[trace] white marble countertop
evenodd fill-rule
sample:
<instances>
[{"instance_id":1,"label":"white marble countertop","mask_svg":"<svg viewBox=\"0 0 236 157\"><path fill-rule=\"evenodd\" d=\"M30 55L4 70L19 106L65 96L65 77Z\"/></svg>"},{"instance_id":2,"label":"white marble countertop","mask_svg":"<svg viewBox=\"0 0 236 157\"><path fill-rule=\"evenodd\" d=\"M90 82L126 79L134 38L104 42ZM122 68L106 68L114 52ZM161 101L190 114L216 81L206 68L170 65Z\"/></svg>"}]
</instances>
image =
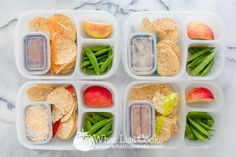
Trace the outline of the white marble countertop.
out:
<instances>
[{"instance_id":1,"label":"white marble countertop","mask_svg":"<svg viewBox=\"0 0 236 157\"><path fill-rule=\"evenodd\" d=\"M0 149L0 157L27 157L31 156L38 157L46 156L45 157L55 156L53 157L68 156L133 156L174 156L178 157L189 156L195 157L200 156L215 156L213 157L224 156L231 157L236 156L236 150L234 144L236 140L235 129L236 131L236 104L235 106L236 99L235 95L236 91L236 69L236 29L236 23L233 16L236 15L235 0L206 0L148 0L116 0L112 1L102 0L93 1L67 0L10 0L0 0L0 11L1 15L0 22L0 90L0 140L1 144ZM215 81L222 87L225 98L224 109L223 113L225 122L224 135L221 142L216 147L209 149L198 150L194 149L188 150L181 149L163 150L149 150L125 149L98 151L93 151L88 153L84 153L76 151L47 151L29 150L23 147L17 140L15 128L15 105L17 90L27 80L21 77L16 68L14 57L14 42L15 28L18 17L23 13L30 10L38 10L41 9L72 9L76 10L81 9L88 9L105 10L116 16L120 22L129 14L133 12L145 10L181 11L189 10L190 11L209 11L214 12L221 16L226 26L226 44L225 49L226 57L225 68L220 78ZM121 75L127 80L121 80L125 83L119 87L121 93L124 86L132 80L127 77L121 65L120 67L120 72L116 75L114 79L108 80L116 85L120 82L116 76Z\"/></svg>"}]
</instances>

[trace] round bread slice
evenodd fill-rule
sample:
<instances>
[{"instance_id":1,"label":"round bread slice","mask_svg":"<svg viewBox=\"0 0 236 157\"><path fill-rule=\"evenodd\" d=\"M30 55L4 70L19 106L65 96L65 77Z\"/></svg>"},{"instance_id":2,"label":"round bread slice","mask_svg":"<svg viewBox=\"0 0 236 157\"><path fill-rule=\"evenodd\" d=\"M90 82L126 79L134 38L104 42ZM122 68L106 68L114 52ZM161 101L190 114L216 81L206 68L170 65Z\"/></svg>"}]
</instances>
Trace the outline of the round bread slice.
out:
<instances>
[{"instance_id":1,"label":"round bread slice","mask_svg":"<svg viewBox=\"0 0 236 157\"><path fill-rule=\"evenodd\" d=\"M61 14L55 14L51 16L48 19L48 23L53 22L53 23L56 22L59 27L58 31L59 31L57 35L59 35L63 37L64 38L66 38L72 40L74 42L76 39L76 29L75 25L69 17L65 15Z\"/></svg>"},{"instance_id":2,"label":"round bread slice","mask_svg":"<svg viewBox=\"0 0 236 157\"><path fill-rule=\"evenodd\" d=\"M77 50L76 45L72 40L65 38L64 38L61 36L57 36L54 41L55 53L54 51L55 55L54 61L56 65L61 65L68 64L74 61L76 57L77 53Z\"/></svg>"},{"instance_id":3,"label":"round bread slice","mask_svg":"<svg viewBox=\"0 0 236 157\"><path fill-rule=\"evenodd\" d=\"M49 31L48 32L48 27L47 18L43 17L37 17L33 19L32 19L29 24L29 29L36 30L34 31L39 31L48 33Z\"/></svg>"},{"instance_id":4,"label":"round bread slice","mask_svg":"<svg viewBox=\"0 0 236 157\"><path fill-rule=\"evenodd\" d=\"M63 140L69 140L74 134L76 130L77 126L77 120L78 122L77 114L75 113L73 114L72 115L68 120L60 124L60 125L57 131L57 137Z\"/></svg>"},{"instance_id":5,"label":"round bread slice","mask_svg":"<svg viewBox=\"0 0 236 157\"><path fill-rule=\"evenodd\" d=\"M38 84L36 85L31 87L27 90L27 94L30 100L33 101L46 101L47 99L47 95L48 97L49 93L55 89L55 86L54 85L46 84Z\"/></svg>"},{"instance_id":6,"label":"round bread slice","mask_svg":"<svg viewBox=\"0 0 236 157\"><path fill-rule=\"evenodd\" d=\"M148 33L154 32L154 30L152 26L152 22L146 17L142 20L141 25L141 29L140 27L141 32L150 32Z\"/></svg>"},{"instance_id":7,"label":"round bread slice","mask_svg":"<svg viewBox=\"0 0 236 157\"><path fill-rule=\"evenodd\" d=\"M70 111L74 104L74 99L72 95L69 91L62 87L59 87L55 89L48 95L47 102L51 104L55 105L56 108L58 108L63 116L67 114Z\"/></svg>"},{"instance_id":8,"label":"round bread slice","mask_svg":"<svg viewBox=\"0 0 236 157\"><path fill-rule=\"evenodd\" d=\"M171 46L171 47L175 53L179 60L180 60L181 54L180 50L176 43L174 41L168 40L162 40L158 43L161 44L165 44Z\"/></svg>"},{"instance_id":9,"label":"round bread slice","mask_svg":"<svg viewBox=\"0 0 236 157\"><path fill-rule=\"evenodd\" d=\"M180 70L180 65L179 60L177 56L171 47L171 46L164 44L158 43L157 46L157 57L158 73L163 76L172 76L178 74Z\"/></svg>"}]
</instances>

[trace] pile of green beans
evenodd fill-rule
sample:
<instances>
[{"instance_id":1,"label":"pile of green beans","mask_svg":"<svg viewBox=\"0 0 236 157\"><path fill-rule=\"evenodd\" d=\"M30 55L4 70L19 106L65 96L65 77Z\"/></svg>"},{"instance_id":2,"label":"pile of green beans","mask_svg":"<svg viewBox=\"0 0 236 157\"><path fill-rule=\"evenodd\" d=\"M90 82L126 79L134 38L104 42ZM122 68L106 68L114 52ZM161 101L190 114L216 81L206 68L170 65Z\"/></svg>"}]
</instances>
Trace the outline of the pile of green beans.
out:
<instances>
[{"instance_id":1,"label":"pile of green beans","mask_svg":"<svg viewBox=\"0 0 236 157\"><path fill-rule=\"evenodd\" d=\"M112 114L105 112L91 112L86 114L85 119L84 131L88 132L88 134L92 136L95 139L103 141L103 140L107 140L111 137L113 133L112 126Z\"/></svg>"},{"instance_id":2,"label":"pile of green beans","mask_svg":"<svg viewBox=\"0 0 236 157\"><path fill-rule=\"evenodd\" d=\"M103 74L107 72L111 69L112 65L113 58L113 54L112 47L110 46L94 46L92 47L83 47L82 50L82 61L80 67L81 68L83 72L89 75L99 75Z\"/></svg>"},{"instance_id":3,"label":"pile of green beans","mask_svg":"<svg viewBox=\"0 0 236 157\"><path fill-rule=\"evenodd\" d=\"M206 76L211 70L213 66L214 62L214 56L215 54L214 49L215 49L214 47L200 46L192 46L188 48L188 50L191 55L188 59L187 63L187 67L190 68L190 74L193 76L199 75L202 76Z\"/></svg>"},{"instance_id":4,"label":"pile of green beans","mask_svg":"<svg viewBox=\"0 0 236 157\"><path fill-rule=\"evenodd\" d=\"M206 142L207 139L210 140L210 137L213 136L212 131L214 131L212 128L215 122L213 118L209 113L205 112L189 112L187 116L186 122L185 137L186 138L193 141L198 140L205 142Z\"/></svg>"}]
</instances>

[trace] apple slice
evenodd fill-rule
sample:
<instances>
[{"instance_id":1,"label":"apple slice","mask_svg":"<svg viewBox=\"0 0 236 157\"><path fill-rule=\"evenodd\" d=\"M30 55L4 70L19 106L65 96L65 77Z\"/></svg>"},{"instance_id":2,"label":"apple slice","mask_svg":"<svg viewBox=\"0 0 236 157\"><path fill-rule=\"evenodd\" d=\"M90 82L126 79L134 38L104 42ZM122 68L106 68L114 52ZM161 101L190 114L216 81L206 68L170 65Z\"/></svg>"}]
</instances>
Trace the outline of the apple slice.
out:
<instances>
[{"instance_id":1,"label":"apple slice","mask_svg":"<svg viewBox=\"0 0 236 157\"><path fill-rule=\"evenodd\" d=\"M91 37L96 38L106 38L110 36L112 32L112 25L108 23L101 23L89 21L84 21L83 24L83 28L85 33Z\"/></svg>"},{"instance_id":2,"label":"apple slice","mask_svg":"<svg viewBox=\"0 0 236 157\"><path fill-rule=\"evenodd\" d=\"M201 40L214 40L214 34L211 28L206 24L202 22L191 22L193 23L188 24L187 29L188 36L190 39Z\"/></svg>"},{"instance_id":3,"label":"apple slice","mask_svg":"<svg viewBox=\"0 0 236 157\"><path fill-rule=\"evenodd\" d=\"M189 103L206 102L212 102L214 100L214 96L212 92L208 89L203 87L198 87L200 88L194 88L187 92L186 95L186 101L189 105Z\"/></svg>"}]
</instances>

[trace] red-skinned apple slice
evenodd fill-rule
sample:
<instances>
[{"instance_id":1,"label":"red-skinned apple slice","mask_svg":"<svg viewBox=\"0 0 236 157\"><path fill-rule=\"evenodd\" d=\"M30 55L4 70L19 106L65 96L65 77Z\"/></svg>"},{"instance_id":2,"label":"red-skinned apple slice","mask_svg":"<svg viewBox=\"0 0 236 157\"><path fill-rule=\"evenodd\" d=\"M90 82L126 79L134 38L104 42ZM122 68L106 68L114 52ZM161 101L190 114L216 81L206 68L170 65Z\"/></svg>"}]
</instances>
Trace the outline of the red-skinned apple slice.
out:
<instances>
[{"instance_id":1,"label":"red-skinned apple slice","mask_svg":"<svg viewBox=\"0 0 236 157\"><path fill-rule=\"evenodd\" d=\"M205 102L212 102L214 100L214 96L212 92L208 89L203 87L198 87L200 88L194 88L187 92L186 95L186 100L188 104L190 103Z\"/></svg>"},{"instance_id":2,"label":"red-skinned apple slice","mask_svg":"<svg viewBox=\"0 0 236 157\"><path fill-rule=\"evenodd\" d=\"M189 24L188 23L187 30L188 36L190 39L203 40L214 40L214 34L211 28L206 24L202 22L193 22Z\"/></svg>"}]
</instances>

